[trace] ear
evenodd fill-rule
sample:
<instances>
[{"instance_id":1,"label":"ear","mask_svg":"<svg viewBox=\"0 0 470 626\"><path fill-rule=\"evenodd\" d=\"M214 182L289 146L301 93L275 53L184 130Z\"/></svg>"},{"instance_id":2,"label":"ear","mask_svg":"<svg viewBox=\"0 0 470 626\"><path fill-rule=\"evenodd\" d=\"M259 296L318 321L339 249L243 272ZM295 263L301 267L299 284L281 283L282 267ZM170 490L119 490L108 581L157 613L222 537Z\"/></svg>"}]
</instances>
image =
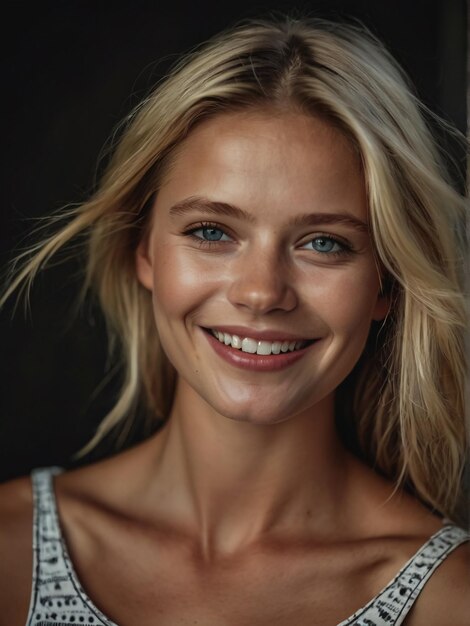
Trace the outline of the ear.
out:
<instances>
[{"instance_id":1,"label":"ear","mask_svg":"<svg viewBox=\"0 0 470 626\"><path fill-rule=\"evenodd\" d=\"M153 264L151 256L149 252L149 241L150 237L146 234L139 243L135 253L135 264L137 277L139 281L144 287L150 291L153 291Z\"/></svg>"}]
</instances>

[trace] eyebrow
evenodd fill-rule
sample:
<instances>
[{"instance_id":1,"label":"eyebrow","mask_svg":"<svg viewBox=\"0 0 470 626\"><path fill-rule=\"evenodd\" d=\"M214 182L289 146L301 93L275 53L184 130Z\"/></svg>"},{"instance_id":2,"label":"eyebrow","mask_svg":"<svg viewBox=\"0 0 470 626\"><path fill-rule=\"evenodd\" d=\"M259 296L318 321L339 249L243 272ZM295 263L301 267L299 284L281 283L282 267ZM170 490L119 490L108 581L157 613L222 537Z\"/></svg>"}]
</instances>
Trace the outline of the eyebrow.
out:
<instances>
[{"instance_id":1,"label":"eyebrow","mask_svg":"<svg viewBox=\"0 0 470 626\"><path fill-rule=\"evenodd\" d=\"M256 220L253 215L232 204L224 202L216 201L200 196L191 196L175 203L169 210L170 217L178 216L182 216L194 211L199 211L215 215L224 215L237 219L246 221L251 224L255 224ZM329 224L343 224L363 233L369 233L369 228L366 222L359 219L348 213L325 213L305 213L297 215L289 220L288 225L299 226L303 226Z\"/></svg>"}]
</instances>

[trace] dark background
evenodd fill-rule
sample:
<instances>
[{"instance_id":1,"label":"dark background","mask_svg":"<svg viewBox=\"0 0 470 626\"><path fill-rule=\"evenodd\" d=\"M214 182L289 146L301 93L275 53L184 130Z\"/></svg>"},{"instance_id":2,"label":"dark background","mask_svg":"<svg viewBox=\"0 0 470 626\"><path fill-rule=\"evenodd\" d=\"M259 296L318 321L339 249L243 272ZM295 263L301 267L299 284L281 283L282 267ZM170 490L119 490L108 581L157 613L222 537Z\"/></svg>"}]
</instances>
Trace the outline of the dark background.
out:
<instances>
[{"instance_id":1,"label":"dark background","mask_svg":"<svg viewBox=\"0 0 470 626\"><path fill-rule=\"evenodd\" d=\"M464 0L337 0L302 2L173 2L166 4L142 2L58 1L52 2L9 2L2 4L1 108L2 149L1 262L4 268L15 250L24 248L37 219L66 204L84 201L93 187L99 153L119 121L135 106L180 54L243 17L265 16L269 11L299 11L333 19L360 19L385 42L415 83L419 95L431 109L466 132L465 91L466 69L466 8ZM92 397L107 369L104 324L99 312L91 303L73 319L73 307L80 282L80 258L72 258L40 275L31 294L31 314L25 318L21 304L13 320L14 299L0 313L1 384L0 405L0 481L20 475L39 465L71 465L70 456L91 437L102 416L112 403L118 378L114 377ZM465 162L459 146L446 136L438 140L458 161L452 172L456 185L462 188ZM105 441L92 458L111 453L111 444ZM143 435L137 428L133 435L134 441Z\"/></svg>"}]
</instances>

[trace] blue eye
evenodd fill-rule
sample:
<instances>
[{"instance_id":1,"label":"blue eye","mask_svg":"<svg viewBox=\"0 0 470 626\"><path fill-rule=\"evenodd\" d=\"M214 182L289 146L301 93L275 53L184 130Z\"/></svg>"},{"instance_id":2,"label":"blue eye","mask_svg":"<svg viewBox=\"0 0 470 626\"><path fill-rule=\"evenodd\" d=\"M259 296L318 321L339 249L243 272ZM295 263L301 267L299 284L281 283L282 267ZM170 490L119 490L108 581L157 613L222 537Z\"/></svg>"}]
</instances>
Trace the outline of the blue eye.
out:
<instances>
[{"instance_id":1,"label":"blue eye","mask_svg":"<svg viewBox=\"0 0 470 626\"><path fill-rule=\"evenodd\" d=\"M208 247L229 241L231 240L226 234L223 229L219 228L217 224L208 222L204 222L184 233L184 235L193 239L201 248ZM227 239L223 240L223 236L227 236ZM202 232L202 237L197 233Z\"/></svg>"},{"instance_id":2,"label":"blue eye","mask_svg":"<svg viewBox=\"0 0 470 626\"><path fill-rule=\"evenodd\" d=\"M222 230L213 226L205 226L192 231L192 234L201 230L207 241L220 241L222 236L224 234Z\"/></svg>"},{"instance_id":3,"label":"blue eye","mask_svg":"<svg viewBox=\"0 0 470 626\"><path fill-rule=\"evenodd\" d=\"M331 237L323 236L318 236L308 242L313 244L313 249L319 253L330 254L335 254L340 253L347 248L335 239Z\"/></svg>"}]
</instances>

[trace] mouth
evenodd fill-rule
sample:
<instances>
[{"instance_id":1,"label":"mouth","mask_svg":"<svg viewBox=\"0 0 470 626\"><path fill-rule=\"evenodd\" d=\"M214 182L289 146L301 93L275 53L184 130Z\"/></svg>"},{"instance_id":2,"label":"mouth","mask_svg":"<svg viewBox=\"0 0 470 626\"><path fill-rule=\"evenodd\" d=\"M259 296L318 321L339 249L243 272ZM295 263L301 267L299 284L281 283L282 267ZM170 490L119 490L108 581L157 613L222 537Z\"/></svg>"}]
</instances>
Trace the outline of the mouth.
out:
<instances>
[{"instance_id":1,"label":"mouth","mask_svg":"<svg viewBox=\"0 0 470 626\"><path fill-rule=\"evenodd\" d=\"M232 335L207 328L201 327L203 331L215 338L222 344L229 348L231 348L235 351L254 355L267 356L274 356L302 350L313 344L317 339L273 341L274 342L245 337L241 337L237 335Z\"/></svg>"}]
</instances>

